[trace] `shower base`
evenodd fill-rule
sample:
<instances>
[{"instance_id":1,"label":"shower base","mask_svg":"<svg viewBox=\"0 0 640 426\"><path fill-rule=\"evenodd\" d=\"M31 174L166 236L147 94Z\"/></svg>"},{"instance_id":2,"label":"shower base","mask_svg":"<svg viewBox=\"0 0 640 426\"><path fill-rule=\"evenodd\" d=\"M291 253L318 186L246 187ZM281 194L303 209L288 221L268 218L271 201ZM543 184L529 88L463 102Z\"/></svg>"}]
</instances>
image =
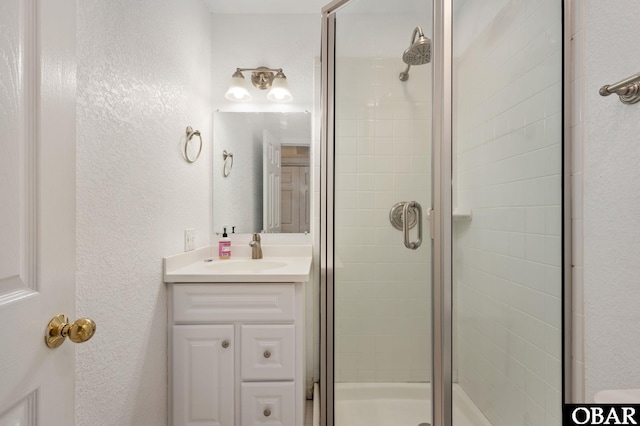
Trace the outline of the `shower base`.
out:
<instances>
[{"instance_id":1,"label":"shower base","mask_svg":"<svg viewBox=\"0 0 640 426\"><path fill-rule=\"evenodd\" d=\"M429 383L337 383L335 387L335 426L417 426L421 423L431 422L431 388ZM453 384L453 417L455 426L492 426L489 422L466 394L458 385Z\"/></svg>"}]
</instances>

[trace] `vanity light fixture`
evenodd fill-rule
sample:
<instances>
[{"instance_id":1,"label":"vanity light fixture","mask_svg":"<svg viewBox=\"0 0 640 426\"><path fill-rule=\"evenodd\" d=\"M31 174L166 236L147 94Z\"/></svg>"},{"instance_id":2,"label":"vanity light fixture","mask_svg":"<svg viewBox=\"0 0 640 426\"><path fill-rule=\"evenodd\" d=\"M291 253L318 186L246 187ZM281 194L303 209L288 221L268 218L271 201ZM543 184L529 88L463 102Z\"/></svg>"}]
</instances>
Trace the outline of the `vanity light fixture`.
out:
<instances>
[{"instance_id":1,"label":"vanity light fixture","mask_svg":"<svg viewBox=\"0 0 640 426\"><path fill-rule=\"evenodd\" d=\"M275 69L264 67L256 68L238 68L233 75L227 91L224 98L233 101L247 101L251 100L251 95L249 92L243 72L251 72L251 79L253 86L261 90L271 89L267 95L267 99L277 102L290 102L293 98L288 88L286 77L281 69Z\"/></svg>"}]
</instances>

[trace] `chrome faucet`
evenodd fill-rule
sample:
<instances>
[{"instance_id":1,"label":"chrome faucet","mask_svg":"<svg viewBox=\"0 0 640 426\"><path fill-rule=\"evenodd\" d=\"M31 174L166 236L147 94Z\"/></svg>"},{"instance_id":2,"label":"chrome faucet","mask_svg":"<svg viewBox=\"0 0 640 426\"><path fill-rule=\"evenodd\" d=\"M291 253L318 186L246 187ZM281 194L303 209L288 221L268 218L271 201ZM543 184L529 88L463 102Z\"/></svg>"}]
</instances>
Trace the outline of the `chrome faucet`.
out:
<instances>
[{"instance_id":1,"label":"chrome faucet","mask_svg":"<svg viewBox=\"0 0 640 426\"><path fill-rule=\"evenodd\" d=\"M260 235L258 233L254 233L252 241L248 244L252 247L252 259L262 259L263 255L262 252Z\"/></svg>"}]
</instances>

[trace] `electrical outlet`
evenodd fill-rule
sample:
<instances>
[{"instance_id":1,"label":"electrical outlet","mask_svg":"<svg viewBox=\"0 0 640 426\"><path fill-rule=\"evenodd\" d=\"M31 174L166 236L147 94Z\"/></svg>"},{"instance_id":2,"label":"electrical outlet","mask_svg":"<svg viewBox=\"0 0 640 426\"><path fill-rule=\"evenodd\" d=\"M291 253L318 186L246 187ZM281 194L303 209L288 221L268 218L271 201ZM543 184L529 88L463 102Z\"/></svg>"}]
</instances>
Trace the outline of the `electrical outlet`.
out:
<instances>
[{"instance_id":1,"label":"electrical outlet","mask_svg":"<svg viewBox=\"0 0 640 426\"><path fill-rule=\"evenodd\" d=\"M184 236L185 252L187 251L191 251L195 249L195 229L191 228L193 229L185 229Z\"/></svg>"}]
</instances>

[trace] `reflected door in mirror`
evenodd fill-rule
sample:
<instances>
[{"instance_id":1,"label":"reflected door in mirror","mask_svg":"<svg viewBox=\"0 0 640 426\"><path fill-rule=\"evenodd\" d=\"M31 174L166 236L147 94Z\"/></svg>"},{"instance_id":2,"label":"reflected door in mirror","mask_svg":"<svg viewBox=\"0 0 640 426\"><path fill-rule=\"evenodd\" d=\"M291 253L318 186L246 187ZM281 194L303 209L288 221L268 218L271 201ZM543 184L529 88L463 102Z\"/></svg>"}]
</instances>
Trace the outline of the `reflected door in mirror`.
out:
<instances>
[{"instance_id":1,"label":"reflected door in mirror","mask_svg":"<svg viewBox=\"0 0 640 426\"><path fill-rule=\"evenodd\" d=\"M283 166L281 170L281 232L292 233L302 233L310 231L310 217L309 204L310 191L309 166Z\"/></svg>"}]
</instances>

